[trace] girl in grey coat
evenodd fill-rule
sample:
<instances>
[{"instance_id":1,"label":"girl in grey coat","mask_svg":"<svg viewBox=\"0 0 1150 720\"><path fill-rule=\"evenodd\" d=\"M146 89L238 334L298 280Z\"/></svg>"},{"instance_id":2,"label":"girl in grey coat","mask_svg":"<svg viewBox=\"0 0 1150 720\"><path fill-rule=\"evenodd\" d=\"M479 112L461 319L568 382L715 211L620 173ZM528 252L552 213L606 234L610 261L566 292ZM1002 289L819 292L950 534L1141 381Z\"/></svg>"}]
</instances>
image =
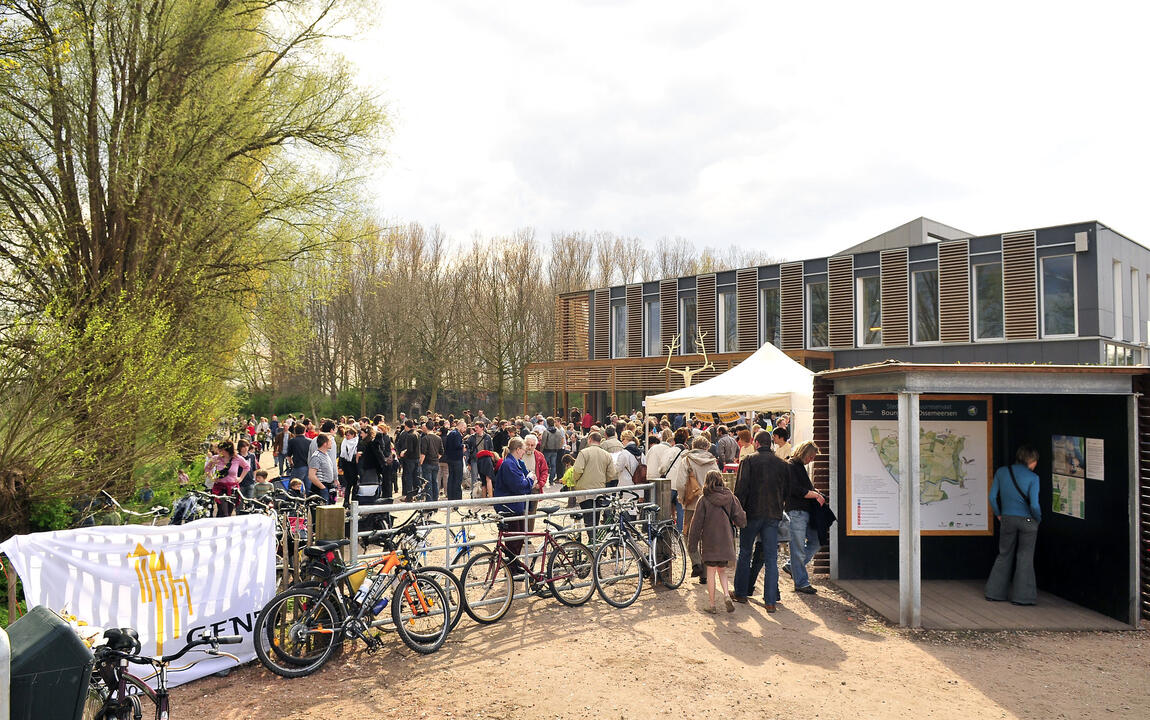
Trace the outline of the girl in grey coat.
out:
<instances>
[{"instance_id":1,"label":"girl in grey coat","mask_svg":"<svg viewBox=\"0 0 1150 720\"><path fill-rule=\"evenodd\" d=\"M726 569L736 561L733 527L746 527L746 515L739 501L725 485L720 472L712 471L706 474L702 496L697 505L694 518L689 531L688 546L692 553L701 543L701 558L706 570L709 604L704 611L712 614L716 612L715 600L716 578L720 582L727 612L734 612L734 605L729 592Z\"/></svg>"}]
</instances>

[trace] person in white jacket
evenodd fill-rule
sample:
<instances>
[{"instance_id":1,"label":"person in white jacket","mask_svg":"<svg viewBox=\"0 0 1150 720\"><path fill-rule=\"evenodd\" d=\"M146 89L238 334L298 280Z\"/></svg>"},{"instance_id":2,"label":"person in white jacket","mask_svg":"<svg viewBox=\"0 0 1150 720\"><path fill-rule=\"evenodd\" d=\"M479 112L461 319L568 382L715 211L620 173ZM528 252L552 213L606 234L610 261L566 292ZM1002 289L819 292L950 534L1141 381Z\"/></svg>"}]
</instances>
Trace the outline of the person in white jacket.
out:
<instances>
[{"instance_id":1,"label":"person in white jacket","mask_svg":"<svg viewBox=\"0 0 1150 720\"><path fill-rule=\"evenodd\" d=\"M639 460L640 454L633 433L625 430L621 436L621 441L624 445L623 449L613 453L613 456L618 474L617 486L621 487L634 485L633 476L638 470L640 464Z\"/></svg>"}]
</instances>

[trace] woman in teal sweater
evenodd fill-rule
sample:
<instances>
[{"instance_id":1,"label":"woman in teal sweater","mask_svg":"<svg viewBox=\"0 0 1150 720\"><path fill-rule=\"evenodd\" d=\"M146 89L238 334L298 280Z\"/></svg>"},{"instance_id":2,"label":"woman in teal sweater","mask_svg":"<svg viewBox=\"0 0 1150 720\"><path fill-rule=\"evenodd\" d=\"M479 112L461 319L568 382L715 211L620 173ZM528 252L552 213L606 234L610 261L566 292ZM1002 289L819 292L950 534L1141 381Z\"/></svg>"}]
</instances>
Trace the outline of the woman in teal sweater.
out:
<instances>
[{"instance_id":1,"label":"woman in teal sweater","mask_svg":"<svg viewBox=\"0 0 1150 720\"><path fill-rule=\"evenodd\" d=\"M1039 501L1040 479L1034 471L1039 458L1038 452L1026 444L1017 449L1015 464L998 468L995 474L989 497L992 509L1000 524L999 552L986 585L985 596L988 601L1002 601L1009 598L1014 605L1034 605L1038 596L1033 563L1038 527L1041 520Z\"/></svg>"}]
</instances>

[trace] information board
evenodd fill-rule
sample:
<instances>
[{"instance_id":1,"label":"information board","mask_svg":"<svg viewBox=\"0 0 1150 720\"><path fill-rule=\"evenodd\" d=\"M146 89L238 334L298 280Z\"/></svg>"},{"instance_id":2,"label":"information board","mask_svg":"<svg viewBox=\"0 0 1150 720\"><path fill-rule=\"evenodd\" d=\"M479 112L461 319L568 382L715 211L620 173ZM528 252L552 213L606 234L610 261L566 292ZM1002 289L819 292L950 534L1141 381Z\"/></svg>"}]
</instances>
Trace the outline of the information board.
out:
<instances>
[{"instance_id":1,"label":"information board","mask_svg":"<svg viewBox=\"0 0 1150 720\"><path fill-rule=\"evenodd\" d=\"M946 535L988 535L993 533L988 495L993 466L991 455L991 398L987 396L921 396L920 401L920 462L919 493L921 530L923 534ZM847 396L847 535L897 535L899 527L899 491L898 404L896 396Z\"/></svg>"}]
</instances>

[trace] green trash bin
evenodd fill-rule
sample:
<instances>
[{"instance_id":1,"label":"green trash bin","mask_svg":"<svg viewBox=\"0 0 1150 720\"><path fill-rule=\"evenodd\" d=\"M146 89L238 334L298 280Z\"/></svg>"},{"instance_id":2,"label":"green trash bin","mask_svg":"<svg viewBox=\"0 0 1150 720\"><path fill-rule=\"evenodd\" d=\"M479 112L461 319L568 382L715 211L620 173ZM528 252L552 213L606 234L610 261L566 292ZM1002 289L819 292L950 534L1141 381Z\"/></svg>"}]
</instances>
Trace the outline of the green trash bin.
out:
<instances>
[{"instance_id":1,"label":"green trash bin","mask_svg":"<svg viewBox=\"0 0 1150 720\"><path fill-rule=\"evenodd\" d=\"M48 608L36 606L8 627L11 650L11 720L75 720L81 716L94 663L93 654L67 622Z\"/></svg>"}]
</instances>

